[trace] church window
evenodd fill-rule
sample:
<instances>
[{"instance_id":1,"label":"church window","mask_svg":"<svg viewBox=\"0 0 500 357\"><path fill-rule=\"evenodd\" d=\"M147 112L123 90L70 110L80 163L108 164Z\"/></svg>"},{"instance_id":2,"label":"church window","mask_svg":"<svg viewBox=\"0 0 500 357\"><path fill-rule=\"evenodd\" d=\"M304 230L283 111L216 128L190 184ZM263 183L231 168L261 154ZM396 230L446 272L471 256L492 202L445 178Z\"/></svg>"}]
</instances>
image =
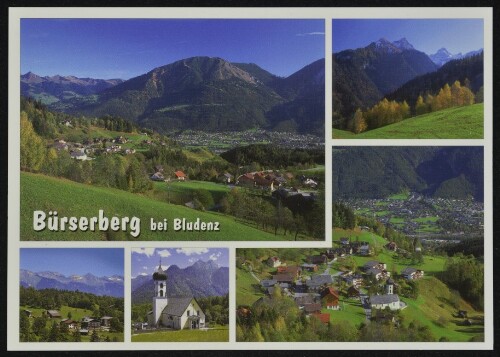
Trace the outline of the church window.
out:
<instances>
[{"instance_id":1,"label":"church window","mask_svg":"<svg viewBox=\"0 0 500 357\"><path fill-rule=\"evenodd\" d=\"M189 318L190 314L190 311L188 309L187 311L187 315Z\"/></svg>"}]
</instances>

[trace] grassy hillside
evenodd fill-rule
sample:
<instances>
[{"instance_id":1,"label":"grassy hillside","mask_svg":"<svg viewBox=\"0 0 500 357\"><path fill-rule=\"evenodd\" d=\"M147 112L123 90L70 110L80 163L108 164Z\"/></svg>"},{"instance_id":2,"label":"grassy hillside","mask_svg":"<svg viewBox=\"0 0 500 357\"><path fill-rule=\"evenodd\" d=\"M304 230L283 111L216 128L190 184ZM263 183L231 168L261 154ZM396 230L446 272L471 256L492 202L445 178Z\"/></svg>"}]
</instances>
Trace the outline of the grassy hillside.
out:
<instances>
[{"instance_id":1,"label":"grassy hillside","mask_svg":"<svg viewBox=\"0 0 500 357\"><path fill-rule=\"evenodd\" d=\"M236 271L236 280L237 286L236 299L237 305L252 305L255 301L264 296L260 288L260 284L249 272L239 268Z\"/></svg>"},{"instance_id":2,"label":"grassy hillside","mask_svg":"<svg viewBox=\"0 0 500 357\"><path fill-rule=\"evenodd\" d=\"M406 267L411 266L423 270L426 275L433 275L444 270L444 266L447 258L442 256L435 256L425 255L423 263L416 263L410 258L406 259L398 256L394 253L383 248L377 256L361 256L353 255L353 259L355 260L358 267L362 266L367 262L371 260L379 260L387 264L387 269L391 272L394 268L398 274ZM376 242L379 246L383 246L389 242L387 240L371 232L355 230L346 230L335 228L333 234L333 241L338 241L342 237L351 237L354 241L358 236L360 241Z\"/></svg>"},{"instance_id":3,"label":"grassy hillside","mask_svg":"<svg viewBox=\"0 0 500 357\"><path fill-rule=\"evenodd\" d=\"M451 108L407 119L400 122L358 134L336 129L332 130L334 139L457 139L461 138L466 139L480 139L484 137L484 105L480 103L468 106Z\"/></svg>"},{"instance_id":4,"label":"grassy hillside","mask_svg":"<svg viewBox=\"0 0 500 357\"><path fill-rule=\"evenodd\" d=\"M433 277L427 277L419 281L420 293L418 299L403 299L409 306L400 313L405 321L417 320L430 328L434 336L438 339L445 337L452 341L468 341L473 337L480 338L484 333L484 313L476 311L465 301L456 295L441 281ZM463 319L456 317L457 309L468 311L468 317L472 322L472 326L465 326Z\"/></svg>"},{"instance_id":5,"label":"grassy hillside","mask_svg":"<svg viewBox=\"0 0 500 357\"><path fill-rule=\"evenodd\" d=\"M293 235L283 236L277 236L254 228L245 222L237 220L232 217L216 213L195 211L186 207L173 205L116 189L98 187L76 183L71 181L23 172L21 176L21 240L274 240L293 239ZM59 216L91 217L98 216L98 209L103 209L106 217L131 217L135 216L141 218L141 235L136 238L124 233L86 232L79 231L73 232L52 232L47 230L36 232L32 228L34 210L40 210L47 212L56 210ZM220 232L174 232L171 226L167 232L151 232L150 227L151 217L160 222L166 217L171 225L174 218L185 218L189 221L194 221L198 218L205 222L220 221Z\"/></svg>"},{"instance_id":6,"label":"grassy hillside","mask_svg":"<svg viewBox=\"0 0 500 357\"><path fill-rule=\"evenodd\" d=\"M166 331L158 331L136 334L132 334L131 338L132 342L225 342L229 341L229 331L228 326L218 326L205 330L182 330L176 331L172 330Z\"/></svg>"}]
</instances>

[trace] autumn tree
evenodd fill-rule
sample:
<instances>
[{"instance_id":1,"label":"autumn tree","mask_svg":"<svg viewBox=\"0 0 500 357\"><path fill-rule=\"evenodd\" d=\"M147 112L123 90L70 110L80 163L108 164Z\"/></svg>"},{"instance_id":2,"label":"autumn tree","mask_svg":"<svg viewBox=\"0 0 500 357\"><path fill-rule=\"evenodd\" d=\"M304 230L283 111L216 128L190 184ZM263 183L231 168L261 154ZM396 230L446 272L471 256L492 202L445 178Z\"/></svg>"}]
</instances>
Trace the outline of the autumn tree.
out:
<instances>
[{"instance_id":1,"label":"autumn tree","mask_svg":"<svg viewBox=\"0 0 500 357\"><path fill-rule=\"evenodd\" d=\"M366 130L367 129L367 125L365 119L363 118L363 114L361 110L357 109L354 115L353 122L353 132L357 134L362 132Z\"/></svg>"},{"instance_id":2,"label":"autumn tree","mask_svg":"<svg viewBox=\"0 0 500 357\"><path fill-rule=\"evenodd\" d=\"M20 159L21 169L31 171L39 171L43 163L46 153L45 154L46 149L42 139L35 132L32 124L29 120L26 113L22 111L21 115L20 126Z\"/></svg>"}]
</instances>

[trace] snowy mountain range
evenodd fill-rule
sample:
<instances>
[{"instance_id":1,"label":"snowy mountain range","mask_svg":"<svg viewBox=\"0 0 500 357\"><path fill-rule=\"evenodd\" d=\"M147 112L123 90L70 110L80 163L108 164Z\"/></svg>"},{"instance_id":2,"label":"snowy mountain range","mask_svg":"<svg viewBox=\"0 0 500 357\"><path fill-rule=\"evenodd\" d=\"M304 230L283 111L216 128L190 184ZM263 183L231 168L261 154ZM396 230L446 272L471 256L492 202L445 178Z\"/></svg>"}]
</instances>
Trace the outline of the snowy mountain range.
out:
<instances>
[{"instance_id":1,"label":"snowy mountain range","mask_svg":"<svg viewBox=\"0 0 500 357\"><path fill-rule=\"evenodd\" d=\"M118 275L97 277L92 274L66 276L60 273L47 271L41 272L34 272L27 270L21 269L20 274L20 284L25 287L32 287L38 290L45 289L52 289L87 292L97 295L104 295L116 297L123 297L124 292L123 287L123 277Z\"/></svg>"}]
</instances>

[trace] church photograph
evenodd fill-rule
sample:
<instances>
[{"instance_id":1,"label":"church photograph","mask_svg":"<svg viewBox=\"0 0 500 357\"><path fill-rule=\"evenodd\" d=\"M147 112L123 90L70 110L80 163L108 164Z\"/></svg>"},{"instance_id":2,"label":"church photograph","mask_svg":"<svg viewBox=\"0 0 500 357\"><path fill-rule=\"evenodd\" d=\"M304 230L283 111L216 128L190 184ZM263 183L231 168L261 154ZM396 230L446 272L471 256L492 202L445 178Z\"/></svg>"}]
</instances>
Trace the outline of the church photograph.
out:
<instances>
[{"instance_id":1,"label":"church photograph","mask_svg":"<svg viewBox=\"0 0 500 357\"><path fill-rule=\"evenodd\" d=\"M229 277L228 258L228 248L133 248L132 253L132 277L131 281L132 293L132 342L173 342L192 341L209 342L228 341L229 321L228 306Z\"/></svg>"}]
</instances>

